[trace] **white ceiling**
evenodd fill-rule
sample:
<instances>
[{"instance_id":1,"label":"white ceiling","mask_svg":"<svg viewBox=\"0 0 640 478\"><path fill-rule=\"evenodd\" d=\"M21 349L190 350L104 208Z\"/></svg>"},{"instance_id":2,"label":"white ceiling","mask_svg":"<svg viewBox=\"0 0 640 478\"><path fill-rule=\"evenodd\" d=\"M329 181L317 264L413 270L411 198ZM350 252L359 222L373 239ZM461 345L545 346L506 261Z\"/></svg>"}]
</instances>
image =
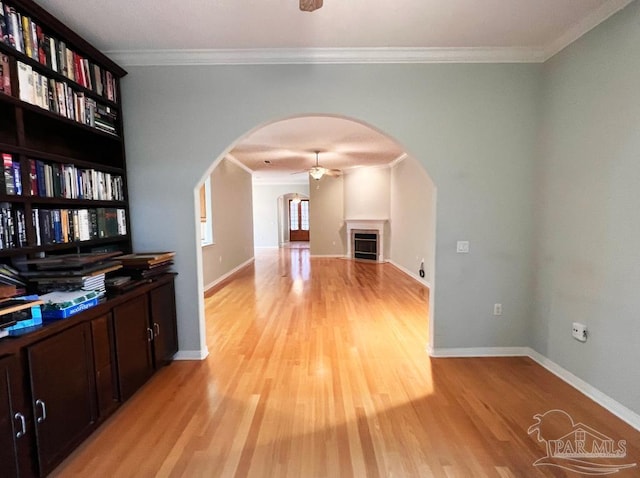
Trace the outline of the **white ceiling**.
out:
<instances>
[{"instance_id":1,"label":"white ceiling","mask_svg":"<svg viewBox=\"0 0 640 478\"><path fill-rule=\"evenodd\" d=\"M447 57L460 58L458 50L481 51L483 55L500 52L509 61L541 60L556 52L633 0L398 0L373 2L369 0L325 0L322 8L313 12L300 12L297 0L183 0L176 2L157 0L36 0L101 50L113 53L116 60L128 59L125 53L138 52L138 61L147 61L160 51L175 53L196 50L237 52L261 50L263 60L269 58L273 62L274 49L285 51L280 61L294 60L301 49L335 49L352 51L346 60L357 61L358 55L375 58L375 52L360 49L377 49L387 53L393 48L413 61L421 55L410 49L420 49L437 53L434 58L447 62ZM343 57L332 50L327 54L335 60ZM312 60L318 60L323 55L309 55ZM273 54L264 54L267 49Z\"/></svg>"},{"instance_id":2,"label":"white ceiling","mask_svg":"<svg viewBox=\"0 0 640 478\"><path fill-rule=\"evenodd\" d=\"M398 0L373 2L369 0L325 0L322 8L312 13L299 11L298 0L183 0L175 2L157 0L35 0L90 42L124 66L134 65L245 63L488 62L543 62L633 0ZM231 151L232 156L253 172L257 182L306 181L306 174L290 175L295 171L311 167L316 159L313 151L320 150L320 164L328 168L348 169L360 165L387 164L403 155L401 148L390 139L363 125L342 119L327 117L306 117L274 123L248 136Z\"/></svg>"},{"instance_id":3,"label":"white ceiling","mask_svg":"<svg viewBox=\"0 0 640 478\"><path fill-rule=\"evenodd\" d=\"M307 182L307 175L305 170L315 165L315 151L319 151L318 158L320 166L330 169L339 169L346 173L351 169L361 166L376 166L387 165L403 155L403 150L395 141L365 125L343 118L324 116L307 116L275 122L261 128L244 138L229 154L254 173L254 182Z\"/></svg>"}]
</instances>

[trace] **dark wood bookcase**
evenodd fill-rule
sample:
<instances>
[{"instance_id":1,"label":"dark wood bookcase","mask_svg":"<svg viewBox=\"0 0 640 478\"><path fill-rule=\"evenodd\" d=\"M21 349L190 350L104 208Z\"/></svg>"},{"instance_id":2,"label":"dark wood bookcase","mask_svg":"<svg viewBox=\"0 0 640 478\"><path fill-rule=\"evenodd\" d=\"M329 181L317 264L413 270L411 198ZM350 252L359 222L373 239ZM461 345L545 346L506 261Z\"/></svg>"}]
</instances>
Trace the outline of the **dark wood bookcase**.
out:
<instances>
[{"instance_id":1,"label":"dark wood bookcase","mask_svg":"<svg viewBox=\"0 0 640 478\"><path fill-rule=\"evenodd\" d=\"M0 261L6 262L24 257L35 257L44 254L118 249L126 253L131 252L130 227L121 100L119 81L126 74L124 70L31 0L2 0L2 5L12 7L19 15L27 17L37 25L38 33L48 40L52 38L78 57L87 61L87 69L80 68L75 70L78 78L74 80L63 74L61 65L51 66L50 62L19 51L7 41L0 41L0 55L8 56L11 82L11 94L0 92L0 153L9 154L20 166L21 194L6 194L6 190L0 190L0 205L24 216L24 232L22 241L15 241L15 247L4 245L0 250ZM18 63L26 65L44 78L64 85L65 91L72 92L88 102L95 102L102 109L107 108L116 118L113 132L92 126L89 119L77 121L40 106L21 100L21 88L27 88L19 82ZM38 162L58 168L71 165L80 170L93 170L120 178L123 194L121 198L84 199L61 194L45 195L43 191L32 194L39 186L33 174L32 162ZM111 208L123 210L125 227L109 237L92 237L88 239L69 236L61 240L43 240L37 215L42 210L65 210L68 215L80 209L96 210ZM113 92L110 98L106 94L106 84L96 85L99 72L110 75ZM87 110L71 99L76 110ZM11 19L4 15L5 24ZM79 69L83 70L81 79Z\"/></svg>"},{"instance_id":2,"label":"dark wood bookcase","mask_svg":"<svg viewBox=\"0 0 640 478\"><path fill-rule=\"evenodd\" d=\"M24 226L17 233L14 225L14 243L6 246L5 235L0 235L0 262L15 265L26 259L55 254L112 250L131 252L130 224L121 99L119 82L126 72L31 0L0 0L3 7L8 5L37 25L35 38L43 38L43 45L61 43L72 52L70 61L84 72L74 79L46 58L23 52L0 37L0 54L8 58L11 84L10 92L0 91L0 153L10 155L11 173L18 170L22 194L10 194L5 185L4 169L0 169L0 229L5 230L5 218L23 218ZM46 476L76 447L149 379L158 368L168 363L178 349L175 304L174 274L167 273L137 287L102 301L93 307L66 319L47 323L24 335L0 339L0 475L10 477ZM66 221L78 219L72 211L94 211L99 221L99 210L117 212L117 230L105 228L104 233L77 236L76 226L61 239L43 235L40 211L65 211ZM25 80L25 71L37 72L34 81L51 86L55 96L49 98L41 87L37 100L21 91L20 74ZM79 178L95 173L104 194L87 193ZM49 181L56 170L70 182L59 180L57 188L43 189L42 172L47 172ZM65 116L74 109L82 113L71 119ZM61 91L72 104L59 103ZM103 79L110 85L106 92Z\"/></svg>"}]
</instances>

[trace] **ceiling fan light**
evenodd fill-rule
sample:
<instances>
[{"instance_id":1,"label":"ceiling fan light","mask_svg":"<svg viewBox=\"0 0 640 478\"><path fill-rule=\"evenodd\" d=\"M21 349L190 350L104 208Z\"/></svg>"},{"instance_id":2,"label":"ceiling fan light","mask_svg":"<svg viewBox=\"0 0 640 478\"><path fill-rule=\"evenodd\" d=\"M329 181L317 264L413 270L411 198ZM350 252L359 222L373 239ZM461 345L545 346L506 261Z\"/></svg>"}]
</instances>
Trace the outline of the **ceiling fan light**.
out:
<instances>
[{"instance_id":1,"label":"ceiling fan light","mask_svg":"<svg viewBox=\"0 0 640 478\"><path fill-rule=\"evenodd\" d=\"M322 7L323 5L323 0L300 0L299 3L299 7L301 11L304 11L311 12Z\"/></svg>"},{"instance_id":2,"label":"ceiling fan light","mask_svg":"<svg viewBox=\"0 0 640 478\"><path fill-rule=\"evenodd\" d=\"M310 176L314 179L316 180L320 180L325 173L325 169L321 167L314 167L309 170L309 172Z\"/></svg>"}]
</instances>

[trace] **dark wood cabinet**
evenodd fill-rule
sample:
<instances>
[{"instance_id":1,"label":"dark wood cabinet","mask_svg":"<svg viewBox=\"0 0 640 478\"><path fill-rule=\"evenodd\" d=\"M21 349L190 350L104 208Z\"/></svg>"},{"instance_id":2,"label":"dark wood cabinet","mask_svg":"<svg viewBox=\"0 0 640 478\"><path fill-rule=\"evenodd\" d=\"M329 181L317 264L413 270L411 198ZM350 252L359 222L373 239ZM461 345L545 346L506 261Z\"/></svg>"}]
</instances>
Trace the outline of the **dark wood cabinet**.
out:
<instances>
[{"instance_id":1,"label":"dark wood cabinet","mask_svg":"<svg viewBox=\"0 0 640 478\"><path fill-rule=\"evenodd\" d=\"M14 357L7 357L0 360L0 468L4 476L19 476L18 449L18 441L26 435L26 419L23 413L16 409L12 390L15 385L15 361Z\"/></svg>"},{"instance_id":2,"label":"dark wood cabinet","mask_svg":"<svg viewBox=\"0 0 640 478\"><path fill-rule=\"evenodd\" d=\"M151 324L154 332L153 347L154 361L156 368L165 365L171 361L178 349L176 313L174 282L172 281L150 291Z\"/></svg>"},{"instance_id":3,"label":"dark wood cabinet","mask_svg":"<svg viewBox=\"0 0 640 478\"><path fill-rule=\"evenodd\" d=\"M91 321L91 328L93 343L93 361L94 365L98 411L99 417L103 418L109 415L118 405L118 398L117 385L115 379L115 366L113 348L111 314L107 314Z\"/></svg>"},{"instance_id":4,"label":"dark wood cabinet","mask_svg":"<svg viewBox=\"0 0 640 478\"><path fill-rule=\"evenodd\" d=\"M168 274L125 294L112 298L93 308L67 319L53 322L32 333L16 338L0 340L0 477L19 477L46 476L83 440L151 377L157 368L169 362L177 350L174 274Z\"/></svg>"},{"instance_id":5,"label":"dark wood cabinet","mask_svg":"<svg viewBox=\"0 0 640 478\"><path fill-rule=\"evenodd\" d=\"M37 453L40 472L43 476L48 473L82 440L88 435L97 417L95 399L91 333L89 324L82 323L28 347L27 351L31 384L31 393L33 412L36 424Z\"/></svg>"},{"instance_id":6,"label":"dark wood cabinet","mask_svg":"<svg viewBox=\"0 0 640 478\"><path fill-rule=\"evenodd\" d=\"M114 339L117 361L118 381L121 400L126 400L147 381L154 371L152 356L151 345L153 338L153 331L150 326L149 313L149 300L146 294L137 297L113 308Z\"/></svg>"}]
</instances>

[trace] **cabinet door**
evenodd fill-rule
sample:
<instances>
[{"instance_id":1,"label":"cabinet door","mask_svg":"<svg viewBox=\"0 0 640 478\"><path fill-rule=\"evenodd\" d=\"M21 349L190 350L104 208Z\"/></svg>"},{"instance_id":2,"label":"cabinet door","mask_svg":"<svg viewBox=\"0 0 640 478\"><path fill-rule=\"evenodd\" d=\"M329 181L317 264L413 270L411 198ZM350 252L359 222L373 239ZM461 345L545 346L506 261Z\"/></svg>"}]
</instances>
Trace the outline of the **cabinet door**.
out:
<instances>
[{"instance_id":1,"label":"cabinet door","mask_svg":"<svg viewBox=\"0 0 640 478\"><path fill-rule=\"evenodd\" d=\"M174 286L173 281L150 291L151 313L151 317L154 333L154 339L153 348L156 367L164 365L171 361L178 348L175 297Z\"/></svg>"},{"instance_id":2,"label":"cabinet door","mask_svg":"<svg viewBox=\"0 0 640 478\"><path fill-rule=\"evenodd\" d=\"M114 366L111 335L112 335L111 319L111 315L105 315L91 321L91 329L93 341L93 352L98 409L99 416L103 418L107 416L114 410L118 403L118 396L114 376Z\"/></svg>"},{"instance_id":3,"label":"cabinet door","mask_svg":"<svg viewBox=\"0 0 640 478\"><path fill-rule=\"evenodd\" d=\"M27 348L30 373L34 416L36 424L37 451L41 474L46 475L90 432L96 419L95 391L92 356L91 335L89 325L85 323L73 327Z\"/></svg>"},{"instance_id":4,"label":"cabinet door","mask_svg":"<svg viewBox=\"0 0 640 478\"><path fill-rule=\"evenodd\" d=\"M26 433L26 421L24 432L22 429L22 423L18 415L18 422L14 421L14 415L20 412L14 412L14 408L12 400L13 363L15 359L11 357L0 360L0 468L4 476L10 477L14 476L18 476L18 460L17 435L21 436Z\"/></svg>"},{"instance_id":5,"label":"cabinet door","mask_svg":"<svg viewBox=\"0 0 640 478\"><path fill-rule=\"evenodd\" d=\"M117 363L117 372L121 401L126 400L147 381L154 371L151 353L151 341L153 337L153 333L150 327L147 295L145 294L113 308L113 321Z\"/></svg>"}]
</instances>

